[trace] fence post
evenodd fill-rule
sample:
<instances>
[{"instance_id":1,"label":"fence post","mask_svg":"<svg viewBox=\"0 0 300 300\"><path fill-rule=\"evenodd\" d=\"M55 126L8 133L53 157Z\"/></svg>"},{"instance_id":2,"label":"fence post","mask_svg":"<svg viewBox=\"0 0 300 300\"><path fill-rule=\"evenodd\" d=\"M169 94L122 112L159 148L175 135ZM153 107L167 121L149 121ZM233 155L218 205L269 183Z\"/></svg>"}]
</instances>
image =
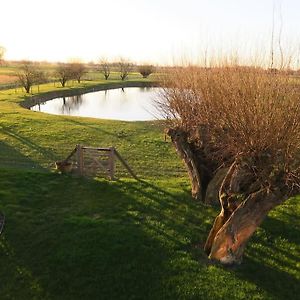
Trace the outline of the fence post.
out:
<instances>
[{"instance_id":1,"label":"fence post","mask_svg":"<svg viewBox=\"0 0 300 300\"><path fill-rule=\"evenodd\" d=\"M77 151L77 163L79 171L79 174L82 175L83 175L83 167L84 169L83 160L83 151L81 145L77 144L79 145L76 145Z\"/></svg>"},{"instance_id":2,"label":"fence post","mask_svg":"<svg viewBox=\"0 0 300 300\"><path fill-rule=\"evenodd\" d=\"M109 174L110 180L114 180L115 178L115 149L114 147L110 147L109 156Z\"/></svg>"}]
</instances>

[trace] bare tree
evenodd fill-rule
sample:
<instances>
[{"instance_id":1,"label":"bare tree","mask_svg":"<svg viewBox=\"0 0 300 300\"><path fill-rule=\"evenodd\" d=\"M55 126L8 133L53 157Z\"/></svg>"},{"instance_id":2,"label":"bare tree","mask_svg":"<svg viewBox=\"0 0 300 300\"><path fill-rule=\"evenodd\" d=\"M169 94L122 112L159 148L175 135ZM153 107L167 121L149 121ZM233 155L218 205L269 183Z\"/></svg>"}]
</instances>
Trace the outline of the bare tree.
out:
<instances>
[{"instance_id":1,"label":"bare tree","mask_svg":"<svg viewBox=\"0 0 300 300\"><path fill-rule=\"evenodd\" d=\"M6 49L2 46L0 46L0 65L3 63L5 54L6 53Z\"/></svg>"},{"instance_id":2,"label":"bare tree","mask_svg":"<svg viewBox=\"0 0 300 300\"><path fill-rule=\"evenodd\" d=\"M72 73L72 77L77 80L78 83L82 82L81 81L82 76L86 73L86 68L84 64L84 63L77 61L79 62L76 62L70 63L69 68L70 66L70 72Z\"/></svg>"},{"instance_id":3,"label":"bare tree","mask_svg":"<svg viewBox=\"0 0 300 300\"><path fill-rule=\"evenodd\" d=\"M109 77L111 72L111 66L109 62L105 58L100 60L100 71L104 76L106 81Z\"/></svg>"},{"instance_id":4,"label":"bare tree","mask_svg":"<svg viewBox=\"0 0 300 300\"><path fill-rule=\"evenodd\" d=\"M31 87L35 84L40 82L40 81L43 77L43 73L42 71L37 69L37 66L33 63L29 61L23 61L21 66L16 74L17 77L19 82L22 86L25 89L26 93L30 93Z\"/></svg>"},{"instance_id":5,"label":"bare tree","mask_svg":"<svg viewBox=\"0 0 300 300\"><path fill-rule=\"evenodd\" d=\"M171 126L167 131L177 151L186 165L192 186L192 195L198 200L208 203L208 192L211 188L221 205L221 212L216 218L205 244L205 251L211 259L227 264L240 263L247 243L257 228L272 209L300 191L300 107L298 86L291 83L290 76L282 72L276 73L254 67L231 66L227 64L223 66L221 64L207 68L194 67L173 69L164 79L163 90L159 105L171 122Z\"/></svg>"},{"instance_id":6,"label":"bare tree","mask_svg":"<svg viewBox=\"0 0 300 300\"><path fill-rule=\"evenodd\" d=\"M73 72L72 69L71 64L61 63L61 65L60 63L56 69L56 73L55 71L56 76L63 87L65 87L65 86L67 82L68 81L74 78Z\"/></svg>"},{"instance_id":7,"label":"bare tree","mask_svg":"<svg viewBox=\"0 0 300 300\"><path fill-rule=\"evenodd\" d=\"M122 58L118 63L119 67L120 77L122 81L123 79L123 81L128 77L129 73L132 69L132 63L129 61Z\"/></svg>"},{"instance_id":8,"label":"bare tree","mask_svg":"<svg viewBox=\"0 0 300 300\"><path fill-rule=\"evenodd\" d=\"M38 88L38 93L40 90L40 84L47 82L48 76L45 72L39 69L37 71L36 69L35 76L35 84L37 84Z\"/></svg>"},{"instance_id":9,"label":"bare tree","mask_svg":"<svg viewBox=\"0 0 300 300\"><path fill-rule=\"evenodd\" d=\"M142 78L146 78L155 71L155 69L153 65L141 65L139 66L138 67L138 72L144 77Z\"/></svg>"}]
</instances>

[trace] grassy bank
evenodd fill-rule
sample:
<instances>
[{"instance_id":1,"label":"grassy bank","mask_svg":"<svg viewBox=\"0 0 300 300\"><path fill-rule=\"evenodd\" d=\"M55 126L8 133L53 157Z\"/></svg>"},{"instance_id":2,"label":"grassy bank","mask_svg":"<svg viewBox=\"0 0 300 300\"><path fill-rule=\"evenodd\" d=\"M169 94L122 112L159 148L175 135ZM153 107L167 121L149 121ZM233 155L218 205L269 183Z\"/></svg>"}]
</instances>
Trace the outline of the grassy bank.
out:
<instances>
[{"instance_id":1,"label":"grassy bank","mask_svg":"<svg viewBox=\"0 0 300 300\"><path fill-rule=\"evenodd\" d=\"M209 263L201 249L217 210L194 202L190 196L188 180L180 162L170 142L164 140L162 122L127 122L49 115L21 108L19 104L24 100L24 93L19 90L0 91L0 210L5 213L7 220L5 230L0 239L0 299L294 299L299 293L300 268L299 261L300 250L299 201L291 199L268 217L249 244L243 265L234 269L226 269ZM86 179L60 175L51 171L51 165L55 160L64 159L77 143L94 146L115 146L143 181L137 182L122 171L120 181L110 182L104 179ZM40 93L63 90L50 84L41 86ZM75 89L91 87L95 82L87 82L67 88ZM102 80L96 84L107 84Z\"/></svg>"}]
</instances>

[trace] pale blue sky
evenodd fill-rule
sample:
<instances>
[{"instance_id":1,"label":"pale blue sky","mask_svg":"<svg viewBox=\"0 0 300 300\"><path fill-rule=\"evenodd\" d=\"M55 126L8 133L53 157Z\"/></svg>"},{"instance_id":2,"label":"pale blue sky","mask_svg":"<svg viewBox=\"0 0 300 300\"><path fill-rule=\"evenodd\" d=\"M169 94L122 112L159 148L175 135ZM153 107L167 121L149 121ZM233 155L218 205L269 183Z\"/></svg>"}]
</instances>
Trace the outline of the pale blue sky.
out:
<instances>
[{"instance_id":1,"label":"pale blue sky","mask_svg":"<svg viewBox=\"0 0 300 300\"><path fill-rule=\"evenodd\" d=\"M282 18L282 43L296 51L300 46L300 0L187 0L183 1L171 0L60 0L3 0L1 4L0 33L0 45L6 46L8 59L27 59L59 61L65 61L71 58L81 58L88 61L97 59L104 56L110 59L116 59L122 56L138 62L169 63L184 57L195 60L206 48L209 53L219 53L221 48L223 52L234 50L243 55L248 52L257 50L265 54L269 51L271 36L273 3L275 3L275 29L278 34Z\"/></svg>"}]
</instances>

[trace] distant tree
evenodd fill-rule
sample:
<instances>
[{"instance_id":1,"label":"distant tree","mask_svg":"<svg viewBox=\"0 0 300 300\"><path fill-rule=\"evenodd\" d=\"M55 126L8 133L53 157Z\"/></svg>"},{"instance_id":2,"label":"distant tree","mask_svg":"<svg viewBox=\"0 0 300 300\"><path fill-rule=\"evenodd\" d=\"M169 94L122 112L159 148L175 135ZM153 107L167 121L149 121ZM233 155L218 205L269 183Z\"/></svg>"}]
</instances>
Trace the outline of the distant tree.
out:
<instances>
[{"instance_id":1,"label":"distant tree","mask_svg":"<svg viewBox=\"0 0 300 300\"><path fill-rule=\"evenodd\" d=\"M86 68L84 64L85 63L79 62L72 62L74 63L70 63L69 68L70 66L70 71L72 74L72 79L76 79L79 84L81 81L82 76L86 73Z\"/></svg>"},{"instance_id":2,"label":"distant tree","mask_svg":"<svg viewBox=\"0 0 300 300\"><path fill-rule=\"evenodd\" d=\"M47 81L47 77L48 77L46 73L44 71L40 70L36 70L35 75L35 84L39 85L38 86L38 92L40 89L40 84L45 83Z\"/></svg>"},{"instance_id":3,"label":"distant tree","mask_svg":"<svg viewBox=\"0 0 300 300\"><path fill-rule=\"evenodd\" d=\"M111 72L111 66L109 62L105 59L101 59L100 62L100 71L104 76L106 81L109 77Z\"/></svg>"},{"instance_id":4,"label":"distant tree","mask_svg":"<svg viewBox=\"0 0 300 300\"><path fill-rule=\"evenodd\" d=\"M68 81L74 78L74 75L72 69L71 64L68 64L62 63L60 64L59 64L56 70L55 74L62 86L62 87L66 87L65 86L67 82Z\"/></svg>"},{"instance_id":5,"label":"distant tree","mask_svg":"<svg viewBox=\"0 0 300 300\"><path fill-rule=\"evenodd\" d=\"M4 47L0 46L0 65L3 63L4 59L4 57L6 50Z\"/></svg>"},{"instance_id":6,"label":"distant tree","mask_svg":"<svg viewBox=\"0 0 300 300\"><path fill-rule=\"evenodd\" d=\"M118 63L120 75L121 79L124 80L128 77L128 75L132 68L132 63L124 59L121 59Z\"/></svg>"},{"instance_id":7,"label":"distant tree","mask_svg":"<svg viewBox=\"0 0 300 300\"><path fill-rule=\"evenodd\" d=\"M144 77L142 78L146 78L155 71L155 70L154 66L150 65L142 65L138 66L138 72Z\"/></svg>"},{"instance_id":8,"label":"distant tree","mask_svg":"<svg viewBox=\"0 0 300 300\"><path fill-rule=\"evenodd\" d=\"M42 71L38 70L36 65L33 63L29 61L23 61L21 66L20 66L19 70L16 75L20 84L21 84L24 89L25 89L26 93L30 93L30 90L33 85L40 82L40 81L43 77L44 76Z\"/></svg>"}]
</instances>

